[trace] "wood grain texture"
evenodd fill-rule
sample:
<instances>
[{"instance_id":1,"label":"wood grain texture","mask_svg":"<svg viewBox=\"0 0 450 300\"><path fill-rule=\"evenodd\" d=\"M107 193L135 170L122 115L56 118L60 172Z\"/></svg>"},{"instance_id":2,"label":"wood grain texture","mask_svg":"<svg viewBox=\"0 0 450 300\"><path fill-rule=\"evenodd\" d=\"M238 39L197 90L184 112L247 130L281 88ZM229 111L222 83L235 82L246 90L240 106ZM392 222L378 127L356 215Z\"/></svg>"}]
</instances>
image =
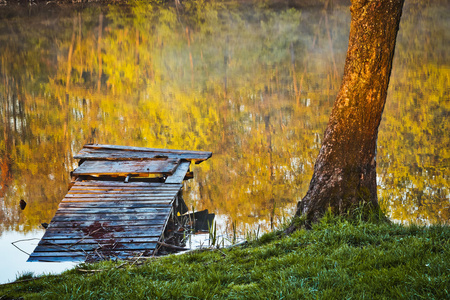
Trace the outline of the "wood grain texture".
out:
<instances>
[{"instance_id":1,"label":"wood grain texture","mask_svg":"<svg viewBox=\"0 0 450 300\"><path fill-rule=\"evenodd\" d=\"M178 165L179 161L178 159L168 159L166 160L136 161L84 161L79 167L73 171L73 175L77 176L84 175L91 175L98 176L102 175L117 176L121 176L134 175L144 177L153 174L172 175Z\"/></svg>"},{"instance_id":2,"label":"wood grain texture","mask_svg":"<svg viewBox=\"0 0 450 300\"><path fill-rule=\"evenodd\" d=\"M75 159L92 160L109 160L113 161L144 160L151 160L174 159L180 159L187 160L198 163L208 159L212 155L211 153L205 154L185 153L181 153L153 152L140 152L122 151L104 150L86 149L82 149L78 154L74 156Z\"/></svg>"},{"instance_id":3,"label":"wood grain texture","mask_svg":"<svg viewBox=\"0 0 450 300\"><path fill-rule=\"evenodd\" d=\"M186 175L189 170L190 166L190 162L181 162L178 166L174 173L165 180L165 183L168 184L178 184L182 183Z\"/></svg>"},{"instance_id":4,"label":"wood grain texture","mask_svg":"<svg viewBox=\"0 0 450 300\"><path fill-rule=\"evenodd\" d=\"M74 184L60 204L56 213L39 244L31 255L28 261L92 261L118 257L123 259L141 253L152 254L163 232L173 208L174 201L182 188L182 184L147 183L143 182L120 182L96 180L92 181L75 182Z\"/></svg>"},{"instance_id":5,"label":"wood grain texture","mask_svg":"<svg viewBox=\"0 0 450 300\"><path fill-rule=\"evenodd\" d=\"M154 159L160 157L176 158L194 161L198 163L208 159L212 156L212 152L202 151L193 151L170 149L135 147L95 144L87 144L83 148L74 158L78 159L93 160L137 160Z\"/></svg>"},{"instance_id":6,"label":"wood grain texture","mask_svg":"<svg viewBox=\"0 0 450 300\"><path fill-rule=\"evenodd\" d=\"M156 225L151 221L144 221L133 222L125 221L112 221L100 223L96 221L76 222L56 222L51 224L48 228L45 235L42 239L60 239L60 238L64 239L71 238L78 239L92 237L100 239L105 238L105 235L110 236L110 235L118 237L134 237L155 236L159 236L163 228L162 225Z\"/></svg>"},{"instance_id":7,"label":"wood grain texture","mask_svg":"<svg viewBox=\"0 0 450 300\"><path fill-rule=\"evenodd\" d=\"M133 182L125 183L122 181L118 181L96 180L89 180L87 181L79 181L75 182L74 187L109 187L116 188L120 187L127 188L135 188L139 187L156 189L161 188L175 188L176 186L172 185L168 186L163 183L147 182ZM181 188L181 184L177 187Z\"/></svg>"}]
</instances>

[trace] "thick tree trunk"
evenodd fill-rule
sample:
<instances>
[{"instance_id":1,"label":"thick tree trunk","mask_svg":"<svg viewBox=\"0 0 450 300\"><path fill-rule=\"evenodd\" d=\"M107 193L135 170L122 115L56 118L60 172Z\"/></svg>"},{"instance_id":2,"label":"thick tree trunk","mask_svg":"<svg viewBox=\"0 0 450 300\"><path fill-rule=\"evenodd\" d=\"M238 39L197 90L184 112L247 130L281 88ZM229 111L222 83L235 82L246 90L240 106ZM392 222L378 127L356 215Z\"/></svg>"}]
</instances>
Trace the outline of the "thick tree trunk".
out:
<instances>
[{"instance_id":1,"label":"thick tree trunk","mask_svg":"<svg viewBox=\"0 0 450 300\"><path fill-rule=\"evenodd\" d=\"M307 223L317 221L329 207L336 214L346 214L362 203L373 209L379 209L376 188L376 148L378 129L384 108L392 65L395 44L404 0L353 0L350 11L352 15L348 49L344 72L343 80L326 129L321 149L315 164L313 176L306 196L298 203L296 216L306 216Z\"/></svg>"}]
</instances>

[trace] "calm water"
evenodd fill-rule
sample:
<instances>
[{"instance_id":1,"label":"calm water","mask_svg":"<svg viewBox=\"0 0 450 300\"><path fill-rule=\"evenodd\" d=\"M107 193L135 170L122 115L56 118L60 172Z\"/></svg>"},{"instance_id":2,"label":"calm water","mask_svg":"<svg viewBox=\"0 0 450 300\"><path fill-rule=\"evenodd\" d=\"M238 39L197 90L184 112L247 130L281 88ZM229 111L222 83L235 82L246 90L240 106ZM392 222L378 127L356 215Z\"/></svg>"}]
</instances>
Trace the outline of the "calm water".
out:
<instances>
[{"instance_id":1,"label":"calm water","mask_svg":"<svg viewBox=\"0 0 450 300\"><path fill-rule=\"evenodd\" d=\"M128 8L92 8L76 11L30 12L29 16L0 19L0 258L0 282L11 280L24 271L59 271L65 267L59 265L37 269L26 261L26 254L11 246L11 241L41 237L40 223L50 221L67 190L70 172L78 163L71 157L87 142L124 145L213 151L213 158L195 167L195 179L185 184L184 197L189 207L214 211L219 217L219 228L223 234L231 232L231 224L236 224L239 236L279 226L292 215L296 204L306 192L333 101L339 86L347 46L350 16L348 7L335 5L331 10L251 7L193 3L181 10L141 4ZM450 213L449 169L450 163L449 121L450 109L450 33L449 6L414 4L406 2L398 38L389 93L378 140L378 178L380 203L391 218L404 223L449 223ZM17 205L22 198L29 204L22 212ZM19 244L38 242L31 240Z\"/></svg>"}]
</instances>

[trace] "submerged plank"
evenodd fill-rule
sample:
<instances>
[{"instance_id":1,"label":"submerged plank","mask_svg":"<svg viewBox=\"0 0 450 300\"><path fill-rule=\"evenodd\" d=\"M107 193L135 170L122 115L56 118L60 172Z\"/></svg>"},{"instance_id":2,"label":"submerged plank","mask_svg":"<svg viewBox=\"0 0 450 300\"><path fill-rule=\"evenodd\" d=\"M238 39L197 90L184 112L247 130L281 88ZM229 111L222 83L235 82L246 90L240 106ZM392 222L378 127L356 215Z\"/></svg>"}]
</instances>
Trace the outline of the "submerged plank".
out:
<instances>
[{"instance_id":1,"label":"submerged plank","mask_svg":"<svg viewBox=\"0 0 450 300\"><path fill-rule=\"evenodd\" d=\"M173 173L179 163L179 159L166 159L168 160L144 161L84 161L79 167L73 171L73 175L77 176L84 175L92 175L97 176L101 175L118 176L136 175L139 176L147 176L151 174L160 174L169 175Z\"/></svg>"}]
</instances>

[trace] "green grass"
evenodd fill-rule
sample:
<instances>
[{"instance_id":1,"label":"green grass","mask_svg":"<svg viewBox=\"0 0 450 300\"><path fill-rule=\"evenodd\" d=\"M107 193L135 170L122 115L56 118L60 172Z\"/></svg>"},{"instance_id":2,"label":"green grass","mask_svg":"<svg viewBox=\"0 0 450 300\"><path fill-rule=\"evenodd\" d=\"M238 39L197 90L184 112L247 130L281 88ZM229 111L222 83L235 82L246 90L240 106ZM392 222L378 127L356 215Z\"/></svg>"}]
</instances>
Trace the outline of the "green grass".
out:
<instances>
[{"instance_id":1,"label":"green grass","mask_svg":"<svg viewBox=\"0 0 450 300\"><path fill-rule=\"evenodd\" d=\"M33 299L253 299L450 299L450 227L437 225L428 227L395 225L386 223L351 222L341 218L326 217L319 223L314 225L312 230L300 230L288 237L279 232L269 233L243 247L191 253L177 256L171 256L150 260L141 265L118 262L107 262L81 266L57 276L45 276L29 281L0 286L0 299L18 298ZM79 269L103 270L99 272L80 272Z\"/></svg>"}]
</instances>

